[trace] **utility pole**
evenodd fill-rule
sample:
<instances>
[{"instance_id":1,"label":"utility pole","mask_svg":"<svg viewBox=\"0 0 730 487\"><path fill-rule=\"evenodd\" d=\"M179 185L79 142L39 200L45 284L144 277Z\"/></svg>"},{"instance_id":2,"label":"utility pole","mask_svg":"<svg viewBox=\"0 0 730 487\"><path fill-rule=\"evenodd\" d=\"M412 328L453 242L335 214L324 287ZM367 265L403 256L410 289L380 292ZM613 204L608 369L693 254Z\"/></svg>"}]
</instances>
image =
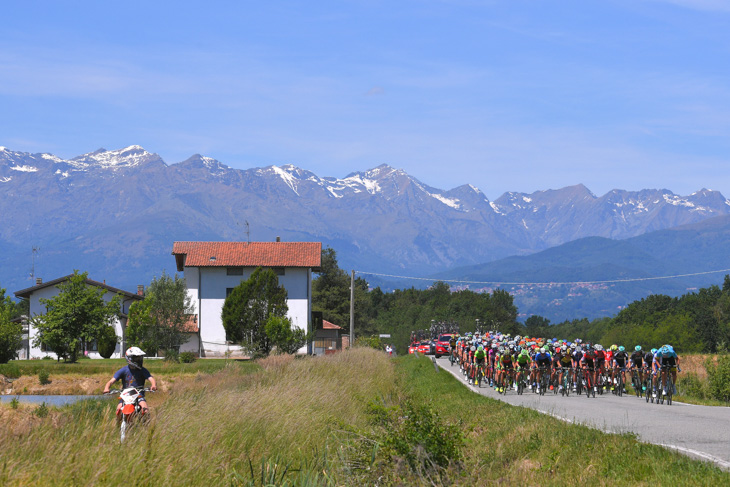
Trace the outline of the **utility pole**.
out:
<instances>
[{"instance_id":1,"label":"utility pole","mask_svg":"<svg viewBox=\"0 0 730 487\"><path fill-rule=\"evenodd\" d=\"M351 283L350 306L350 348L354 347L354 297L355 272L355 270L352 270L351 275Z\"/></svg>"}]
</instances>

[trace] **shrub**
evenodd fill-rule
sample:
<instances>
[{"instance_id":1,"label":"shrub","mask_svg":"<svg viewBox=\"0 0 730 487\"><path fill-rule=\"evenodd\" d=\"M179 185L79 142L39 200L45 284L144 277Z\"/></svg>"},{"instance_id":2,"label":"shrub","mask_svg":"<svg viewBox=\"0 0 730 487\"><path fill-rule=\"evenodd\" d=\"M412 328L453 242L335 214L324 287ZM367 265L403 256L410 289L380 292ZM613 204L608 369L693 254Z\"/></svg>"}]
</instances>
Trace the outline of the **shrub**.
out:
<instances>
[{"instance_id":1,"label":"shrub","mask_svg":"<svg viewBox=\"0 0 730 487\"><path fill-rule=\"evenodd\" d=\"M459 462L462 457L461 449L464 444L464 439L458 425L447 424L440 418L439 414L428 405L415 404L411 401L406 401L403 406L399 406L388 408L371 403L369 411L375 423L383 428L383 444L385 451L396 457L404 458L414 472L418 472L429 469L434 466L446 468L453 462Z\"/></svg>"},{"instance_id":2,"label":"shrub","mask_svg":"<svg viewBox=\"0 0 730 487\"><path fill-rule=\"evenodd\" d=\"M709 358L706 364L708 374L709 390L710 396L714 399L727 402L730 401L730 355L720 355L715 365Z\"/></svg>"},{"instance_id":3,"label":"shrub","mask_svg":"<svg viewBox=\"0 0 730 487\"><path fill-rule=\"evenodd\" d=\"M187 352L183 352L179 354L179 361L182 363L194 363L196 359L195 353L188 351Z\"/></svg>"},{"instance_id":4,"label":"shrub","mask_svg":"<svg viewBox=\"0 0 730 487\"><path fill-rule=\"evenodd\" d=\"M179 362L179 352L173 349L169 349L171 350L165 350L164 355L164 360L167 362L171 362L175 363Z\"/></svg>"},{"instance_id":5,"label":"shrub","mask_svg":"<svg viewBox=\"0 0 730 487\"><path fill-rule=\"evenodd\" d=\"M18 396L15 396L10 402L10 407L13 409L18 409L19 405L19 401Z\"/></svg>"},{"instance_id":6,"label":"shrub","mask_svg":"<svg viewBox=\"0 0 730 487\"><path fill-rule=\"evenodd\" d=\"M35 409L34 413L37 417L42 418L46 417L49 413L49 409L44 401Z\"/></svg>"},{"instance_id":7,"label":"shrub","mask_svg":"<svg viewBox=\"0 0 730 487\"><path fill-rule=\"evenodd\" d=\"M50 355L46 355L42 357L42 360L55 360Z\"/></svg>"},{"instance_id":8,"label":"shrub","mask_svg":"<svg viewBox=\"0 0 730 487\"><path fill-rule=\"evenodd\" d=\"M384 350L384 346L381 341L379 337L374 335L369 337L363 336L356 337L355 344L356 347L369 347L380 351Z\"/></svg>"},{"instance_id":9,"label":"shrub","mask_svg":"<svg viewBox=\"0 0 730 487\"><path fill-rule=\"evenodd\" d=\"M709 395L708 386L707 382L703 382L696 374L690 373L682 376L678 376L678 384L677 384L680 394L699 399L706 399Z\"/></svg>"},{"instance_id":10,"label":"shrub","mask_svg":"<svg viewBox=\"0 0 730 487\"><path fill-rule=\"evenodd\" d=\"M41 369L38 374L40 384L42 385L46 385L50 383L48 370L44 369Z\"/></svg>"}]
</instances>

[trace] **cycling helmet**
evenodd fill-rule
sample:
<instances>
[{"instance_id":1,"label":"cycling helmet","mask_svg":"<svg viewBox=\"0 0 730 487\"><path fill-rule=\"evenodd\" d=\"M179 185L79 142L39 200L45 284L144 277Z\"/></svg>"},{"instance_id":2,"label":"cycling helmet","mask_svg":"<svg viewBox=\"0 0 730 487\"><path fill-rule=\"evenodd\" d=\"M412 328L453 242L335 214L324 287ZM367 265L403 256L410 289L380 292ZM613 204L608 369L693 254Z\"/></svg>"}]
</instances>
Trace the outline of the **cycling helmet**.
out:
<instances>
[{"instance_id":1,"label":"cycling helmet","mask_svg":"<svg viewBox=\"0 0 730 487\"><path fill-rule=\"evenodd\" d=\"M612 344L610 348L612 352L613 350L614 352L618 350L618 346L616 344Z\"/></svg>"},{"instance_id":2,"label":"cycling helmet","mask_svg":"<svg viewBox=\"0 0 730 487\"><path fill-rule=\"evenodd\" d=\"M625 351L625 347L623 346L619 346L618 349L619 352L623 352Z\"/></svg>"},{"instance_id":3,"label":"cycling helmet","mask_svg":"<svg viewBox=\"0 0 730 487\"><path fill-rule=\"evenodd\" d=\"M147 354L138 347L130 347L125 353L125 357L130 368L135 369L141 369L143 365L143 357Z\"/></svg>"},{"instance_id":4,"label":"cycling helmet","mask_svg":"<svg viewBox=\"0 0 730 487\"><path fill-rule=\"evenodd\" d=\"M641 351L642 349L641 345L637 345L635 348L635 351Z\"/></svg>"},{"instance_id":5,"label":"cycling helmet","mask_svg":"<svg viewBox=\"0 0 730 487\"><path fill-rule=\"evenodd\" d=\"M484 349L485 348L481 345L480 344L477 350L479 351L483 351Z\"/></svg>"},{"instance_id":6,"label":"cycling helmet","mask_svg":"<svg viewBox=\"0 0 730 487\"><path fill-rule=\"evenodd\" d=\"M651 351L652 354L656 354L657 350L656 348L652 348Z\"/></svg>"},{"instance_id":7,"label":"cycling helmet","mask_svg":"<svg viewBox=\"0 0 730 487\"><path fill-rule=\"evenodd\" d=\"M520 355L527 356L529 356L528 350L523 348L520 353Z\"/></svg>"},{"instance_id":8,"label":"cycling helmet","mask_svg":"<svg viewBox=\"0 0 730 487\"><path fill-rule=\"evenodd\" d=\"M603 349L602 345L598 344L597 343L594 347L596 351L602 351Z\"/></svg>"},{"instance_id":9,"label":"cycling helmet","mask_svg":"<svg viewBox=\"0 0 730 487\"><path fill-rule=\"evenodd\" d=\"M542 353L544 354L546 352L546 348L545 347L541 347L539 350L541 354Z\"/></svg>"},{"instance_id":10,"label":"cycling helmet","mask_svg":"<svg viewBox=\"0 0 730 487\"><path fill-rule=\"evenodd\" d=\"M572 351L573 350L576 350L578 348L576 344L577 343L571 343L570 347Z\"/></svg>"},{"instance_id":11,"label":"cycling helmet","mask_svg":"<svg viewBox=\"0 0 730 487\"><path fill-rule=\"evenodd\" d=\"M561 349L563 352L567 351L568 348L567 345L563 344L561 347Z\"/></svg>"}]
</instances>

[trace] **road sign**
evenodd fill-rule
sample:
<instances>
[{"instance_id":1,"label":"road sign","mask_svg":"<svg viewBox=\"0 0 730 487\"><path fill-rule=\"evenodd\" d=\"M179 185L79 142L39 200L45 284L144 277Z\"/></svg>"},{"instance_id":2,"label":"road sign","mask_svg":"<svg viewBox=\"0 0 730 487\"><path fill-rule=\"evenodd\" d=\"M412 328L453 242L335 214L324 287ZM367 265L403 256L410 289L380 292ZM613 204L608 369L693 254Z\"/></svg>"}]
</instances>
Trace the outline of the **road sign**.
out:
<instances>
[{"instance_id":1,"label":"road sign","mask_svg":"<svg viewBox=\"0 0 730 487\"><path fill-rule=\"evenodd\" d=\"M379 337L382 338L391 338L391 335L389 334L380 334Z\"/></svg>"}]
</instances>

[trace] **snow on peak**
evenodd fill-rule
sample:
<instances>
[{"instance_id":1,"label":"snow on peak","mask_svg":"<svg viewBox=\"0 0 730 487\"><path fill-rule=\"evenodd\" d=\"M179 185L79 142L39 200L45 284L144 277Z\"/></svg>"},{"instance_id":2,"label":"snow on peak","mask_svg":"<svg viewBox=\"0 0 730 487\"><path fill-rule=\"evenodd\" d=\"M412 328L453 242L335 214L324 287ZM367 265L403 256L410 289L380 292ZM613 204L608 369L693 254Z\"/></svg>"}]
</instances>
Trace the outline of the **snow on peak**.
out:
<instances>
[{"instance_id":1,"label":"snow on peak","mask_svg":"<svg viewBox=\"0 0 730 487\"><path fill-rule=\"evenodd\" d=\"M112 150L101 149L72 159L69 163L77 169L86 169L93 166L97 167L115 169L126 167L135 167L139 165L160 158L155 154L149 153L145 149L138 145L132 145L122 149Z\"/></svg>"},{"instance_id":2,"label":"snow on peak","mask_svg":"<svg viewBox=\"0 0 730 487\"><path fill-rule=\"evenodd\" d=\"M18 166L16 165L9 168L12 170L23 172L38 172L38 168L31 166L26 165Z\"/></svg>"},{"instance_id":3,"label":"snow on peak","mask_svg":"<svg viewBox=\"0 0 730 487\"><path fill-rule=\"evenodd\" d=\"M448 198L440 194L434 193L427 193L432 197L436 199L446 205L452 208L457 209L461 209L461 203L459 199L453 198Z\"/></svg>"},{"instance_id":4,"label":"snow on peak","mask_svg":"<svg viewBox=\"0 0 730 487\"><path fill-rule=\"evenodd\" d=\"M297 189L297 178L292 175L292 170L297 168L292 165L285 165L281 167L275 166L271 166L272 170L291 188L293 192L299 196Z\"/></svg>"}]
</instances>

